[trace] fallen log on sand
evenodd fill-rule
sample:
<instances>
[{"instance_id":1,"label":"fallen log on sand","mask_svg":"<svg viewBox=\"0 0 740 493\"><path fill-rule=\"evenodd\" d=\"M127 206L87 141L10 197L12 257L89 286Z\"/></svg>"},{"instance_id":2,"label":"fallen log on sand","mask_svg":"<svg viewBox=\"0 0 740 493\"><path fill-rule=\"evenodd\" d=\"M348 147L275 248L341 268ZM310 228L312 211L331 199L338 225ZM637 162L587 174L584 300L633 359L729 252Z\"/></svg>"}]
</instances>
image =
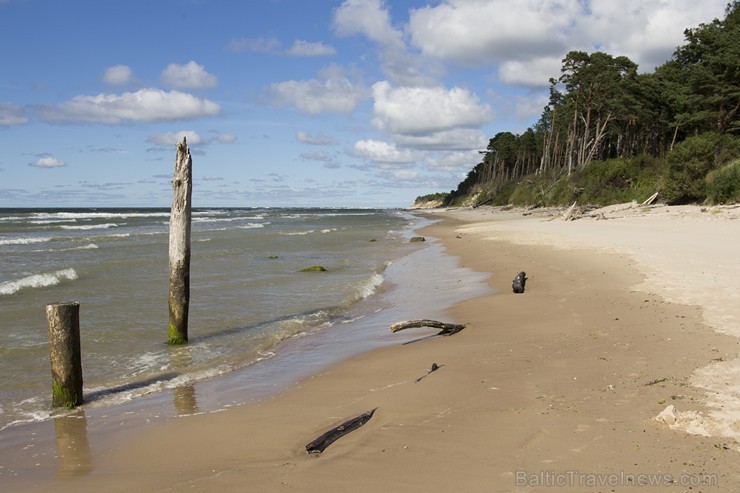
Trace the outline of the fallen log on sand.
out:
<instances>
[{"instance_id":1,"label":"fallen log on sand","mask_svg":"<svg viewBox=\"0 0 740 493\"><path fill-rule=\"evenodd\" d=\"M336 440L362 426L370 420L377 408L375 408L356 417L346 421L338 426L328 431L306 445L306 451L310 454L320 454L330 445Z\"/></svg>"},{"instance_id":2,"label":"fallen log on sand","mask_svg":"<svg viewBox=\"0 0 740 493\"><path fill-rule=\"evenodd\" d=\"M410 328L415 328L427 327L443 329L436 335L446 335L444 336L455 334L465 328L465 325L445 323L433 320L423 319L419 320L404 321L395 323L390 326L390 331L394 333L398 331Z\"/></svg>"}]
</instances>

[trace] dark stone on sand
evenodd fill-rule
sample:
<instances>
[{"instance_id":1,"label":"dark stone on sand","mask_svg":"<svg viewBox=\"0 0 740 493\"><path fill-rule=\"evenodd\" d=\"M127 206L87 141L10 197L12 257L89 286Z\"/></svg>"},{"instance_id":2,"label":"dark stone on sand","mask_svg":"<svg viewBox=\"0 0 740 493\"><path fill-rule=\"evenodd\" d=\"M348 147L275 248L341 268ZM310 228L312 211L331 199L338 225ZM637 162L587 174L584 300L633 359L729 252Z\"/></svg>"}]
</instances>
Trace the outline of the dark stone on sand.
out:
<instances>
[{"instance_id":1,"label":"dark stone on sand","mask_svg":"<svg viewBox=\"0 0 740 493\"><path fill-rule=\"evenodd\" d=\"M512 288L514 293L524 293L525 286L527 278L525 272L522 271L515 277L512 283Z\"/></svg>"}]
</instances>

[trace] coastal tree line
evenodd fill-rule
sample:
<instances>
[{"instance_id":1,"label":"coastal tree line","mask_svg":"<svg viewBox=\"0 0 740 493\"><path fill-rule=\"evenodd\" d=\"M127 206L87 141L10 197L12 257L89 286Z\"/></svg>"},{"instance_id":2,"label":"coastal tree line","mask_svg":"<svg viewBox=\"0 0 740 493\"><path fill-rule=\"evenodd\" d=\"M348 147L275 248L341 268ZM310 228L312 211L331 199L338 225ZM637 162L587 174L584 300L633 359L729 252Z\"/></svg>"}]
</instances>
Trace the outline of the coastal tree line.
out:
<instances>
[{"instance_id":1,"label":"coastal tree line","mask_svg":"<svg viewBox=\"0 0 740 493\"><path fill-rule=\"evenodd\" d=\"M445 205L458 205L466 200L473 205L485 203L503 204L560 205L575 199L598 203L645 198L657 190L667 203L701 202L708 198L717 202L740 201L740 118L740 1L736 0L726 6L725 17L685 30L685 43L677 48L671 59L650 73L638 73L638 66L627 57L598 52L571 51L563 58L560 76L549 80L549 101L537 123L521 134L501 132L492 137L480 160L453 192L416 199L442 199Z\"/></svg>"}]
</instances>

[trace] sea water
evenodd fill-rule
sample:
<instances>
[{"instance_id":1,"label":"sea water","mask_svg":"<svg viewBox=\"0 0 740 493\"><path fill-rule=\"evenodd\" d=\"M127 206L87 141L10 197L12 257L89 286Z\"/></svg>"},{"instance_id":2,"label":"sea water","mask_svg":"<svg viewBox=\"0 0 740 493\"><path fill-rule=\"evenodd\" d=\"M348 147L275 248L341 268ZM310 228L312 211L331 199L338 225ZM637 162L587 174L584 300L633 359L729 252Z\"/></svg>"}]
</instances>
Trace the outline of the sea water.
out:
<instances>
[{"instance_id":1,"label":"sea water","mask_svg":"<svg viewBox=\"0 0 740 493\"><path fill-rule=\"evenodd\" d=\"M414 230L426 221L403 210L248 208L244 209L198 209L193 211L189 343L179 347L167 346L168 234L168 209L73 209L58 210L0 209L0 429L51 417L50 374L45 304L62 301L79 301L85 406L108 406L167 389L175 389L206 380L228 382L216 399L237 389L255 393L249 381L269 386L302 364L305 371L363 350L389 343L387 323L418 308L422 319L437 309L480 292L486 278L465 271L450 275L456 268L454 259L446 258L439 245L408 242ZM323 266L326 272L301 272L305 267Z\"/></svg>"}]
</instances>

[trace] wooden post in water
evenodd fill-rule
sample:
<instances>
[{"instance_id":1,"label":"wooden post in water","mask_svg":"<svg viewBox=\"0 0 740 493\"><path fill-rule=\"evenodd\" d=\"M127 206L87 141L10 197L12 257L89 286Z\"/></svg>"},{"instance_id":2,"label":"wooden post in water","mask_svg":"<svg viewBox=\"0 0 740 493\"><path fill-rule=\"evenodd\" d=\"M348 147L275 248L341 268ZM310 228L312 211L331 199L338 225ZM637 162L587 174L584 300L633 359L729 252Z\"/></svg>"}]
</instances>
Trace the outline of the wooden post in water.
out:
<instances>
[{"instance_id":1,"label":"wooden post in water","mask_svg":"<svg viewBox=\"0 0 740 493\"><path fill-rule=\"evenodd\" d=\"M174 176L172 181L173 191L173 199L170 218L169 249L169 321L168 344L182 344L188 341L189 284L191 248L190 244L191 226L192 166L192 159L184 136L183 141L177 145Z\"/></svg>"},{"instance_id":2,"label":"wooden post in water","mask_svg":"<svg viewBox=\"0 0 740 493\"><path fill-rule=\"evenodd\" d=\"M46 311L48 323L49 345L52 379L52 407L75 407L83 403L82 387L83 385L81 359L79 318L79 302L65 302L61 303L46 304Z\"/></svg>"}]
</instances>

